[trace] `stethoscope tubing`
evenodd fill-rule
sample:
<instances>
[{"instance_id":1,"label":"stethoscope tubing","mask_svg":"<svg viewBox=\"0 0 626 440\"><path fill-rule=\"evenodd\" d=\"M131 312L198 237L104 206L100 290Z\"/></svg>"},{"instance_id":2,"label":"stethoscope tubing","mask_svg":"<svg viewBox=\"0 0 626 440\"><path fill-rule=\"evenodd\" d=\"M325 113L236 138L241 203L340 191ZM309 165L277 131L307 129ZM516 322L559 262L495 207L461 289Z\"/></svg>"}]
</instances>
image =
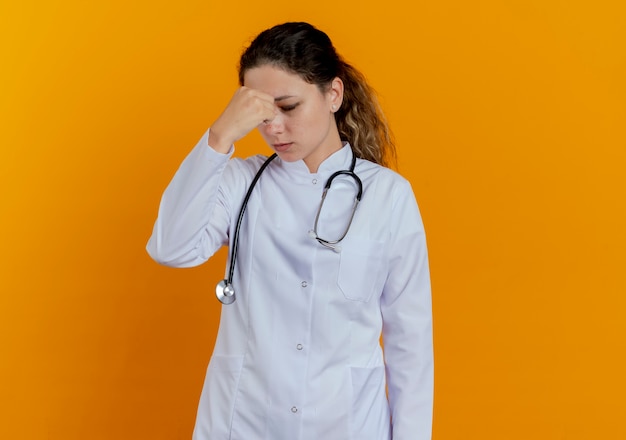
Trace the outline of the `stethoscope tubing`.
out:
<instances>
[{"instance_id":1,"label":"stethoscope tubing","mask_svg":"<svg viewBox=\"0 0 626 440\"><path fill-rule=\"evenodd\" d=\"M356 208L362 197L363 187L361 179L354 172L356 161L356 156L353 151L351 165L349 170L341 170L334 173L328 178L323 191L322 198L315 220L314 228L311 232L313 237L322 245L333 250L338 251L334 245L338 243L346 236L355 213ZM348 227L341 237L338 240L330 241L323 239L317 235L317 226L320 214L328 191L334 179L341 175L347 175L353 178L357 185L358 190L353 207ZM253 190L262 173L273 160L278 156L275 152L264 162L252 180L242 203L237 220L233 237L233 242L229 258L229 269L227 278L219 282L216 288L216 296L221 303L226 305L231 304L236 300L235 291L232 285L238 249L239 234L248 202L251 196Z\"/></svg>"},{"instance_id":2,"label":"stethoscope tubing","mask_svg":"<svg viewBox=\"0 0 626 440\"><path fill-rule=\"evenodd\" d=\"M278 156L275 152L264 162L253 179L244 198L238 217L234 234L233 244L230 257L230 266L228 276L226 281L228 285L231 285L234 275L235 262L238 251L238 243L239 233L246 208L252 192L265 168Z\"/></svg>"},{"instance_id":3,"label":"stethoscope tubing","mask_svg":"<svg viewBox=\"0 0 626 440\"><path fill-rule=\"evenodd\" d=\"M278 156L275 152L265 161L257 172L252 181L243 200L236 224L230 253L229 262L230 260L229 270L227 278L218 283L215 290L217 299L223 304L227 305L233 303L236 298L234 289L232 283L234 275L235 263L238 251L238 241L239 233L247 205L253 190L262 173L269 164Z\"/></svg>"},{"instance_id":4,"label":"stethoscope tubing","mask_svg":"<svg viewBox=\"0 0 626 440\"><path fill-rule=\"evenodd\" d=\"M349 170L341 170L334 173L330 176L325 184L319 208L315 218L313 230L311 232L311 236L317 240L322 245L333 250L338 251L338 249L334 246L344 239L347 234L355 214L358 205L362 196L362 181L354 172L356 161L356 156L353 154L351 165ZM341 175L347 175L354 179L357 185L358 191L355 197L354 203L352 208L348 226L342 235L336 240L327 240L322 238L317 235L317 228L320 215L328 192L334 179Z\"/></svg>"}]
</instances>

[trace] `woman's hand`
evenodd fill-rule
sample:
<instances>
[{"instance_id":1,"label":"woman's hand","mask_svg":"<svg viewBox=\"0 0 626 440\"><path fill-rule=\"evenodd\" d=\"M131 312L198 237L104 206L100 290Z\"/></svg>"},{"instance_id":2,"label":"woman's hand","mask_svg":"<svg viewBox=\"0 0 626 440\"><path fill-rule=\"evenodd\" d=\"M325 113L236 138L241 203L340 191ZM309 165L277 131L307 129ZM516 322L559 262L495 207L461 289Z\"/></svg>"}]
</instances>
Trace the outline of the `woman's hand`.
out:
<instances>
[{"instance_id":1,"label":"woman's hand","mask_svg":"<svg viewBox=\"0 0 626 440\"><path fill-rule=\"evenodd\" d=\"M235 93L227 106L219 117L212 125L210 129L208 143L215 150L222 153L227 153L232 144L246 135L253 129L265 121L271 120L276 116L278 109L274 102L273 96L264 93L244 86L239 88Z\"/></svg>"}]
</instances>

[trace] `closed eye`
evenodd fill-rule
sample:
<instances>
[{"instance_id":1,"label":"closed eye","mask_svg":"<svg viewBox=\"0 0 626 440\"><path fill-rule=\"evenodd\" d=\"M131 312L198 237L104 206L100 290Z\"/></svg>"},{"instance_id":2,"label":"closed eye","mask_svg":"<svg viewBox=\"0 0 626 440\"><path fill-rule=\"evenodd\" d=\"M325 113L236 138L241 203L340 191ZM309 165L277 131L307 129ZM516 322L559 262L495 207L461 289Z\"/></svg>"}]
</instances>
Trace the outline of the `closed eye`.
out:
<instances>
[{"instance_id":1,"label":"closed eye","mask_svg":"<svg viewBox=\"0 0 626 440\"><path fill-rule=\"evenodd\" d=\"M294 103L296 104L281 106L280 109L284 112L288 112L295 109L299 104L300 103Z\"/></svg>"}]
</instances>

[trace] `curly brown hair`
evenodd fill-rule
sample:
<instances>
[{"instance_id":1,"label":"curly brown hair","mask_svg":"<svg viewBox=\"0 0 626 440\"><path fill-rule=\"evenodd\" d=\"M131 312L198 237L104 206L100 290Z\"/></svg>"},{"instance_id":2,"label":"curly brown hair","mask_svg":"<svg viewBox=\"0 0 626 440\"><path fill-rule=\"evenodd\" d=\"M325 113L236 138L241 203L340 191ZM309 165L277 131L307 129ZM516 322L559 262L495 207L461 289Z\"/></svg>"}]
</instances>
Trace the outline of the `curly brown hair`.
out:
<instances>
[{"instance_id":1,"label":"curly brown hair","mask_svg":"<svg viewBox=\"0 0 626 440\"><path fill-rule=\"evenodd\" d=\"M239 66L239 83L243 85L245 72L252 68L267 64L273 65L298 75L306 82L317 85L321 91L326 91L334 78L340 78L345 86L342 105L335 115L337 125L341 138L349 142L356 156L387 167L396 166L396 150L393 136L378 100L376 92L368 83L364 75L344 60L337 52L328 36L323 32L308 23L300 22L289 22L275 26L260 33L242 54Z\"/></svg>"}]
</instances>

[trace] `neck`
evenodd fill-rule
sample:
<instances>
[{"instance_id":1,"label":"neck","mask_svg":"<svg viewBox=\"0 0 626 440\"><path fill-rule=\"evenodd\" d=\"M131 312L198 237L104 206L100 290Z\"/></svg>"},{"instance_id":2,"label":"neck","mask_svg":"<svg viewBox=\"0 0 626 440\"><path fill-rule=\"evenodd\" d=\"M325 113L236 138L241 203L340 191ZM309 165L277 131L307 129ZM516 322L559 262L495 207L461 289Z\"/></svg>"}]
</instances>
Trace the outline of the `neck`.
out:
<instances>
[{"instance_id":1,"label":"neck","mask_svg":"<svg viewBox=\"0 0 626 440\"><path fill-rule=\"evenodd\" d=\"M329 136L326 140L325 145L320 145L315 152L313 152L310 156L305 158L304 162L311 173L317 173L319 166L330 156L340 150L344 146L336 126L334 126Z\"/></svg>"}]
</instances>

